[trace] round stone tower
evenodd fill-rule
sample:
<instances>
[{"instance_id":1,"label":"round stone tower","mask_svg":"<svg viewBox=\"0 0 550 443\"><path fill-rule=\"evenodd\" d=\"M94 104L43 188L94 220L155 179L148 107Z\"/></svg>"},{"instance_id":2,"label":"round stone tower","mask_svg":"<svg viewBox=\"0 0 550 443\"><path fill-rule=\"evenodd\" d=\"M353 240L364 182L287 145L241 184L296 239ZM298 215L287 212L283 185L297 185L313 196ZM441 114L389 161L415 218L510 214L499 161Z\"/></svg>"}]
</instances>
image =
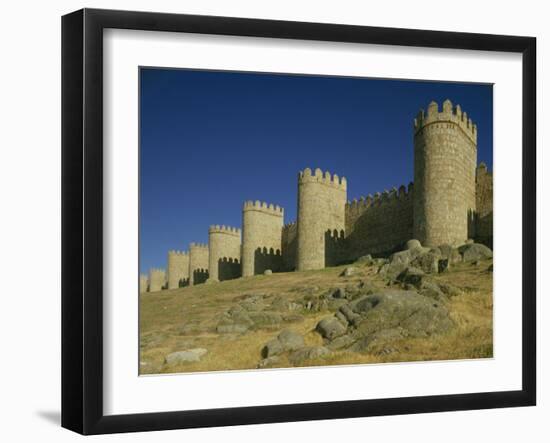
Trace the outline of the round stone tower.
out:
<instances>
[{"instance_id":1,"label":"round stone tower","mask_svg":"<svg viewBox=\"0 0 550 443\"><path fill-rule=\"evenodd\" d=\"M168 273L167 277L168 283L168 289L174 289L178 288L189 279L189 256L187 252L185 252L172 250L168 252Z\"/></svg>"},{"instance_id":2,"label":"round stone tower","mask_svg":"<svg viewBox=\"0 0 550 443\"><path fill-rule=\"evenodd\" d=\"M192 286L196 284L204 283L208 279L209 257L209 248L207 244L195 243L190 243L189 250L189 285Z\"/></svg>"},{"instance_id":3,"label":"round stone tower","mask_svg":"<svg viewBox=\"0 0 550 443\"><path fill-rule=\"evenodd\" d=\"M458 105L454 108L450 100L446 100L440 113L436 102L431 102L426 113L421 110L414 122L414 225L413 229L414 237L426 246L437 246L443 244L460 244L473 235L471 220L476 207L475 198L475 176L477 160L477 128Z\"/></svg>"},{"instance_id":4,"label":"round stone tower","mask_svg":"<svg viewBox=\"0 0 550 443\"><path fill-rule=\"evenodd\" d=\"M164 269L152 268L149 273L149 292L155 292L160 291L163 289L166 282L166 274Z\"/></svg>"},{"instance_id":5,"label":"round stone tower","mask_svg":"<svg viewBox=\"0 0 550 443\"><path fill-rule=\"evenodd\" d=\"M258 201L246 201L243 207L243 219L242 272L243 278L257 274L262 274L265 270L269 269L275 272L279 271L282 267L282 233L284 217L284 210L279 206Z\"/></svg>"},{"instance_id":6,"label":"round stone tower","mask_svg":"<svg viewBox=\"0 0 550 443\"><path fill-rule=\"evenodd\" d=\"M298 174L298 216L297 269L300 271L304 270L321 269L330 264L330 251L327 251L325 241L326 235L335 231L340 235L345 229L345 208L347 200L347 181L343 176L341 181L337 175L332 176L329 172L323 173L320 169L316 169L313 175L311 169L307 168Z\"/></svg>"},{"instance_id":7,"label":"round stone tower","mask_svg":"<svg viewBox=\"0 0 550 443\"><path fill-rule=\"evenodd\" d=\"M221 281L236 278L240 275L241 237L241 230L237 228L216 225L209 228L209 280L214 281Z\"/></svg>"}]
</instances>

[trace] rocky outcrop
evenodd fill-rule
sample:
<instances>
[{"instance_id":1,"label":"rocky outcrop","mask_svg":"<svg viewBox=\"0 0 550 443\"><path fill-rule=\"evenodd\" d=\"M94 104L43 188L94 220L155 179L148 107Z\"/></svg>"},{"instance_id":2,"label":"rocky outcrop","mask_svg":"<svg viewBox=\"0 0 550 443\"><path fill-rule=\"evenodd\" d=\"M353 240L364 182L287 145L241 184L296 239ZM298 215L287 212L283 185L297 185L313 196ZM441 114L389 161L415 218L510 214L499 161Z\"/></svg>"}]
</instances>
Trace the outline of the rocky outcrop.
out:
<instances>
[{"instance_id":1,"label":"rocky outcrop","mask_svg":"<svg viewBox=\"0 0 550 443\"><path fill-rule=\"evenodd\" d=\"M332 317L325 318L318 323L316 329L325 340L327 347L331 349L341 349L346 348L356 351L363 351L368 350L372 343L377 343L394 340L405 337L425 337L446 332L452 327L453 323L444 304L434 302L433 298L421 294L415 291L394 289L379 292L361 297L341 307L337 313Z\"/></svg>"}]
</instances>

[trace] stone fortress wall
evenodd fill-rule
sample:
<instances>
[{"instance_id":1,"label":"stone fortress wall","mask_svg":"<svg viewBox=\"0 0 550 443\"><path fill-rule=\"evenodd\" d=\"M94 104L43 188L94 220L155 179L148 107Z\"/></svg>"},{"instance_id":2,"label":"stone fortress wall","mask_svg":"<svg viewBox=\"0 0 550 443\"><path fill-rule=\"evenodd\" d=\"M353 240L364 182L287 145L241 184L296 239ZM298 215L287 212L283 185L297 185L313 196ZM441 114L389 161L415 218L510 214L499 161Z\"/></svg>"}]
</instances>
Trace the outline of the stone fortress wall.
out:
<instances>
[{"instance_id":1,"label":"stone fortress wall","mask_svg":"<svg viewBox=\"0 0 550 443\"><path fill-rule=\"evenodd\" d=\"M476 200L475 223L475 232L477 241L485 244L493 249L493 174L488 171L486 165L482 161L476 169Z\"/></svg>"},{"instance_id":2,"label":"stone fortress wall","mask_svg":"<svg viewBox=\"0 0 550 443\"><path fill-rule=\"evenodd\" d=\"M493 177L484 163L477 165L477 127L460 107L446 100L440 112L437 102L430 103L426 113L421 109L413 124L414 166L414 183L351 201L347 201L348 180L335 174L307 168L298 174L298 221L284 225L284 211L281 207L258 201L246 201L243 207L242 246L240 242L241 233L238 229L215 226L210 228L208 245L190 243L188 274L189 285L261 274L268 270L273 272L316 269L351 262L366 254L382 256L401 249L408 240L415 238L428 247L446 244L458 245L471 238L492 247L493 223ZM148 283L140 281L140 288L149 285L149 291L160 290L164 284L159 270L151 270ZM231 272L221 273L219 268L220 258L234 265ZM171 259L169 254L169 277Z\"/></svg>"},{"instance_id":3,"label":"stone fortress wall","mask_svg":"<svg viewBox=\"0 0 550 443\"><path fill-rule=\"evenodd\" d=\"M244 203L242 214L243 237L242 256L242 276L246 277L258 274L262 274L265 270L269 269L275 272L281 271L283 266L282 259L282 232L284 216L284 211L280 206L258 201L248 201Z\"/></svg>"},{"instance_id":4,"label":"stone fortress wall","mask_svg":"<svg viewBox=\"0 0 550 443\"><path fill-rule=\"evenodd\" d=\"M214 225L209 227L209 263L208 267L209 275L209 279L213 281L221 281L239 277L241 272L241 229L222 225Z\"/></svg>"},{"instance_id":5,"label":"stone fortress wall","mask_svg":"<svg viewBox=\"0 0 550 443\"><path fill-rule=\"evenodd\" d=\"M168 252L167 269L167 273L168 289L175 289L187 285L189 278L189 254L186 252L172 250Z\"/></svg>"},{"instance_id":6,"label":"stone fortress wall","mask_svg":"<svg viewBox=\"0 0 550 443\"><path fill-rule=\"evenodd\" d=\"M294 271L296 268L297 246L298 227L297 222L291 222L283 226L282 233L282 251L283 269L288 272L289 271Z\"/></svg>"},{"instance_id":7,"label":"stone fortress wall","mask_svg":"<svg viewBox=\"0 0 550 443\"><path fill-rule=\"evenodd\" d=\"M149 273L149 287L148 292L155 292L160 291L165 288L166 282L166 273L164 269L156 268L152 268Z\"/></svg>"},{"instance_id":8,"label":"stone fortress wall","mask_svg":"<svg viewBox=\"0 0 550 443\"><path fill-rule=\"evenodd\" d=\"M297 242L297 270L301 271L305 270L320 269L335 264L336 260L334 249L326 247L327 234L337 238L344 235L345 229L345 208L347 200L347 182L345 178L340 179L336 173L333 177L329 171L323 173L318 167L313 174L310 168L306 168L298 175L298 216L297 227L298 231Z\"/></svg>"},{"instance_id":9,"label":"stone fortress wall","mask_svg":"<svg viewBox=\"0 0 550 443\"><path fill-rule=\"evenodd\" d=\"M407 188L404 186L372 195L355 199L346 205L346 248L349 261L367 254L381 254L389 252L413 237L413 187L412 182Z\"/></svg>"},{"instance_id":10,"label":"stone fortress wall","mask_svg":"<svg viewBox=\"0 0 550 443\"><path fill-rule=\"evenodd\" d=\"M145 274L140 274L139 287L139 291L140 293L147 292L148 290L148 276Z\"/></svg>"},{"instance_id":11,"label":"stone fortress wall","mask_svg":"<svg viewBox=\"0 0 550 443\"><path fill-rule=\"evenodd\" d=\"M207 244L197 243L190 243L189 248L189 285L192 286L196 284L205 283L209 276L209 247Z\"/></svg>"}]
</instances>

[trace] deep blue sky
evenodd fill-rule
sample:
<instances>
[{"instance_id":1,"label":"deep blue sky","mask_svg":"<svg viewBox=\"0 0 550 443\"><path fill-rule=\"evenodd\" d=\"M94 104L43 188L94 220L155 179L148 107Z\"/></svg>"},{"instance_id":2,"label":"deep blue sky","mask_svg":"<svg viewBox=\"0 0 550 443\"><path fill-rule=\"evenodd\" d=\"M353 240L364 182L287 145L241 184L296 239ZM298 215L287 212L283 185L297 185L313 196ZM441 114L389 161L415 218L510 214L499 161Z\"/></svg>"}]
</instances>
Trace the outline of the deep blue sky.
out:
<instances>
[{"instance_id":1,"label":"deep blue sky","mask_svg":"<svg viewBox=\"0 0 550 443\"><path fill-rule=\"evenodd\" d=\"M297 172L307 167L320 168L348 178L348 199L408 184L413 178L413 161L412 122L419 109L425 108L432 99L440 104L447 98L461 106L478 126L478 161L485 161L492 171L492 85L384 80L377 79L141 68L140 75L140 269L144 273L151 267L165 267L168 249L187 249L189 242L208 242L208 226L215 223L241 227L241 210L244 200L259 200L281 205L285 210L285 223L296 219Z\"/></svg>"}]
</instances>

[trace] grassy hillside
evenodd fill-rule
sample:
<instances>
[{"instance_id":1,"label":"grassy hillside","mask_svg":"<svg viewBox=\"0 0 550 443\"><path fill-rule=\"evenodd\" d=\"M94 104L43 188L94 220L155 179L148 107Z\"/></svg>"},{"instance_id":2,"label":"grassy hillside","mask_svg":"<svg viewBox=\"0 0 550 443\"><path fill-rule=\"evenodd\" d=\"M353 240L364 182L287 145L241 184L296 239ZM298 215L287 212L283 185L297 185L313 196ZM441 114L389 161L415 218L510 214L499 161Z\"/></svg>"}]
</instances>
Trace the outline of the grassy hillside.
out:
<instances>
[{"instance_id":1,"label":"grassy hillside","mask_svg":"<svg viewBox=\"0 0 550 443\"><path fill-rule=\"evenodd\" d=\"M341 276L345 266L312 271L264 275L140 295L140 370L141 374L229 370L255 369L260 361L262 346L284 329L290 329L302 334L306 345L323 345L323 339L314 329L321 319L334 314L336 308L328 304L308 309L304 305L304 299L313 299L341 287L362 287L366 285L374 292L388 288L388 280L378 274L376 266L354 264L355 271L348 277ZM492 357L493 342L492 321L493 317L492 272L487 271L493 260L484 260L476 264L466 263L455 264L449 271L432 276L434 281L450 284L460 289L460 293L444 301L454 325L447 333L421 338L404 338L375 346L367 352L355 352L347 350L336 350L326 357L309 360L302 365L331 365L409 361L483 358ZM289 307L283 314L283 321L277 324L265 324L242 333L218 333L216 328L228 311L255 295L266 306L280 302ZM199 361L170 364L165 364L165 358L169 353L202 347L208 351ZM293 367L285 353L275 367Z\"/></svg>"}]
</instances>

